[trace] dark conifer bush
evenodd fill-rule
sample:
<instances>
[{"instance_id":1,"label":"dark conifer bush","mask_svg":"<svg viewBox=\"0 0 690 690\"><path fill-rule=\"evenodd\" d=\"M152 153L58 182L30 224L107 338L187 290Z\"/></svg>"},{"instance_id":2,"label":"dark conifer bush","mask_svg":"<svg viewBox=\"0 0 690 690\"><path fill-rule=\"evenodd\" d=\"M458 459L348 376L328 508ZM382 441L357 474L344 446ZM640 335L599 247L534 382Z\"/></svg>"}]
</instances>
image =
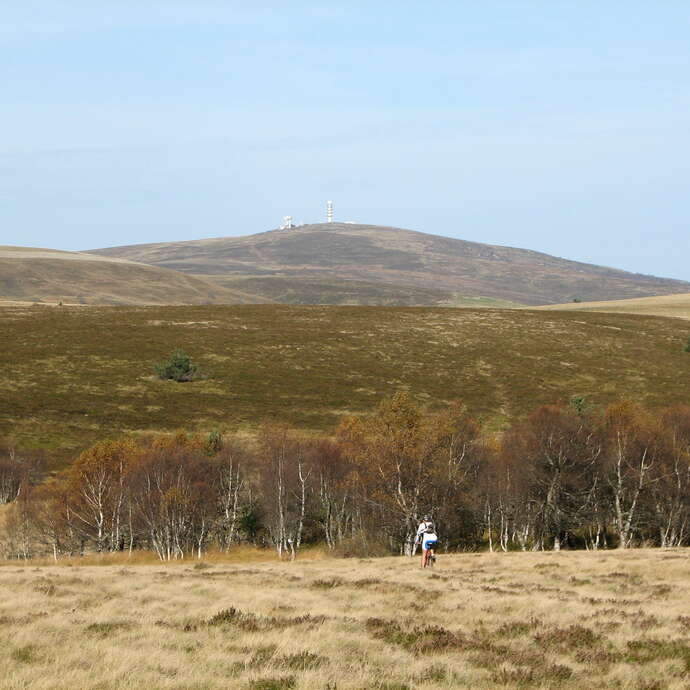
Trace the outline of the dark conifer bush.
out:
<instances>
[{"instance_id":1,"label":"dark conifer bush","mask_svg":"<svg viewBox=\"0 0 690 690\"><path fill-rule=\"evenodd\" d=\"M173 380L179 382L187 382L200 379L202 375L197 365L191 362L190 358L182 349L175 349L166 361L160 363L155 366L155 371L158 377L163 380Z\"/></svg>"}]
</instances>

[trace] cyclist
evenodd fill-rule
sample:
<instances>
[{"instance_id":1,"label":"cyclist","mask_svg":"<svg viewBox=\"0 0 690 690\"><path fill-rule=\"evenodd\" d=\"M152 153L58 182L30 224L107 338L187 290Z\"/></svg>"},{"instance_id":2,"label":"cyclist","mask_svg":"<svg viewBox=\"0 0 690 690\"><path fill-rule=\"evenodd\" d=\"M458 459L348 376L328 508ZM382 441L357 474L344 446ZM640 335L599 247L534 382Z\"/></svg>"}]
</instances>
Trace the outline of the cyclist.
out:
<instances>
[{"instance_id":1,"label":"cyclist","mask_svg":"<svg viewBox=\"0 0 690 690\"><path fill-rule=\"evenodd\" d=\"M427 526L422 538L422 562L421 567L424 568L431 565L435 562L435 554L434 552L438 544L438 540L433 523L429 523Z\"/></svg>"},{"instance_id":2,"label":"cyclist","mask_svg":"<svg viewBox=\"0 0 690 690\"><path fill-rule=\"evenodd\" d=\"M428 526L433 524L430 515L426 514L418 526L411 554L413 557L417 551L417 547L421 545L423 536Z\"/></svg>"},{"instance_id":3,"label":"cyclist","mask_svg":"<svg viewBox=\"0 0 690 690\"><path fill-rule=\"evenodd\" d=\"M415 546L421 544L423 536L426 531L428 526L434 526L430 515L426 514L423 519L420 523L417 530L415 542Z\"/></svg>"}]
</instances>

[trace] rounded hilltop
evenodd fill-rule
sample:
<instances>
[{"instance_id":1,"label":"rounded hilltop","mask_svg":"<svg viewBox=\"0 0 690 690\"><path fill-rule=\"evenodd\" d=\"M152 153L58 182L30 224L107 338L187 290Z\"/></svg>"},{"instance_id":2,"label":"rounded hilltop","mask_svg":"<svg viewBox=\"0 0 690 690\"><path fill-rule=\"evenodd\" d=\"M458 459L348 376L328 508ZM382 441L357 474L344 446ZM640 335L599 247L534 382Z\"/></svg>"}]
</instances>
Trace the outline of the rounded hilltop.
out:
<instances>
[{"instance_id":1,"label":"rounded hilltop","mask_svg":"<svg viewBox=\"0 0 690 690\"><path fill-rule=\"evenodd\" d=\"M224 237L177 242L125 246L93 250L98 255L122 258L179 271L207 279L226 287L250 293L264 300L293 303L315 303L320 296L329 304L407 304L455 306L464 304L467 298L497 300L504 304L538 305L580 301L620 299L690 292L690 283L630 273L616 269L567 260L531 250L486 244L388 226L335 221L301 225L238 237ZM405 301L411 292L414 296L412 301Z\"/></svg>"}]
</instances>

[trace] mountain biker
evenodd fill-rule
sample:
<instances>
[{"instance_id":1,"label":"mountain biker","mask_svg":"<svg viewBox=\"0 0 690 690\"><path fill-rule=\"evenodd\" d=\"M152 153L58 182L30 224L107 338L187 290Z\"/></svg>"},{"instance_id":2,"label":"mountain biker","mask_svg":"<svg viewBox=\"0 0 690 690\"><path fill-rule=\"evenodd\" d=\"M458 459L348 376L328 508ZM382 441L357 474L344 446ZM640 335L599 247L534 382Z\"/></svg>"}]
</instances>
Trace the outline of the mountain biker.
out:
<instances>
[{"instance_id":1,"label":"mountain biker","mask_svg":"<svg viewBox=\"0 0 690 690\"><path fill-rule=\"evenodd\" d=\"M435 560L435 554L434 552L438 544L438 540L433 523L429 523L422 537L422 563L421 567L424 568L432 564Z\"/></svg>"}]
</instances>

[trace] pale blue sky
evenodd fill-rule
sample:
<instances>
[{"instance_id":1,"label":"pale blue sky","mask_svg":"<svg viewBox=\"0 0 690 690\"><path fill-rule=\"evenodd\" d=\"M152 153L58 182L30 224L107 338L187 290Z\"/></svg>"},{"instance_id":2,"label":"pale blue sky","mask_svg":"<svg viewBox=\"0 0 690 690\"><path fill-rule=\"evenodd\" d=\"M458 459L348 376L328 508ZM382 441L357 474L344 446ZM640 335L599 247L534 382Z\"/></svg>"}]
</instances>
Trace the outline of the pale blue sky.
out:
<instances>
[{"instance_id":1,"label":"pale blue sky","mask_svg":"<svg viewBox=\"0 0 690 690\"><path fill-rule=\"evenodd\" d=\"M240 2L213 0L6 0L0 7L0 243L73 249L251 233L275 228L284 214L306 221L322 220L326 198L335 200L337 219L393 225L472 240L530 248L573 259L690 280L690 1L550 0L279 2Z\"/></svg>"}]
</instances>

